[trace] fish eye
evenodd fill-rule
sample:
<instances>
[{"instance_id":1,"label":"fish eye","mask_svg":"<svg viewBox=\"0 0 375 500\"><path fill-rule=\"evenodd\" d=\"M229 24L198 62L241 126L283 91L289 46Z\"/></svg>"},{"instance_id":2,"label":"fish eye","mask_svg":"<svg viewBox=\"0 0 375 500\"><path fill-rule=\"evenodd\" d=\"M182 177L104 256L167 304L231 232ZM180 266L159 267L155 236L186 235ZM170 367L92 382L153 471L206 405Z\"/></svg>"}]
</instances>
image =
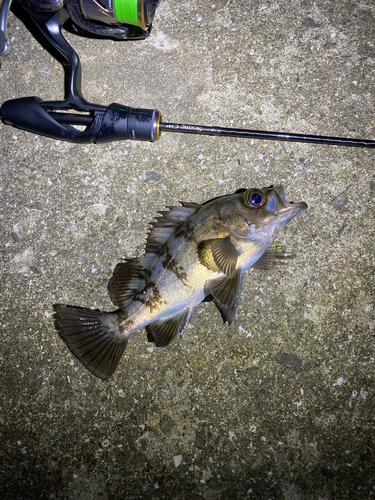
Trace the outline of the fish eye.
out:
<instances>
[{"instance_id":1,"label":"fish eye","mask_svg":"<svg viewBox=\"0 0 375 500\"><path fill-rule=\"evenodd\" d=\"M250 207L251 208L258 208L264 205L266 199L262 191L255 189L250 189L245 192L243 197L246 205Z\"/></svg>"}]
</instances>

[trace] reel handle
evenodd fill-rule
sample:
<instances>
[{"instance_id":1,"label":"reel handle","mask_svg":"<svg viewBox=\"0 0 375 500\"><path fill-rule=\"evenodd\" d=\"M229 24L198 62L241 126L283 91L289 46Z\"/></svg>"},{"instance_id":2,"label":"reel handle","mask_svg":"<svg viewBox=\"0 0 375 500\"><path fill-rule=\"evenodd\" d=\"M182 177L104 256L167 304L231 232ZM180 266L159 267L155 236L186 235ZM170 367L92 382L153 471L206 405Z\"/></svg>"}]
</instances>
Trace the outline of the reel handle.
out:
<instances>
[{"instance_id":1,"label":"reel handle","mask_svg":"<svg viewBox=\"0 0 375 500\"><path fill-rule=\"evenodd\" d=\"M160 136L161 113L155 109L149 109L133 108L114 103L109 106L85 115L72 113L58 112L49 106L54 103L46 103L35 97L27 97L7 101L2 105L1 116L4 123L30 132L73 143L102 143L125 140L135 140L155 142ZM85 125L85 130L81 131L72 125Z\"/></svg>"},{"instance_id":2,"label":"reel handle","mask_svg":"<svg viewBox=\"0 0 375 500\"><path fill-rule=\"evenodd\" d=\"M7 20L12 0L3 0L0 9L0 56L8 55L9 51L9 42L6 37Z\"/></svg>"}]
</instances>

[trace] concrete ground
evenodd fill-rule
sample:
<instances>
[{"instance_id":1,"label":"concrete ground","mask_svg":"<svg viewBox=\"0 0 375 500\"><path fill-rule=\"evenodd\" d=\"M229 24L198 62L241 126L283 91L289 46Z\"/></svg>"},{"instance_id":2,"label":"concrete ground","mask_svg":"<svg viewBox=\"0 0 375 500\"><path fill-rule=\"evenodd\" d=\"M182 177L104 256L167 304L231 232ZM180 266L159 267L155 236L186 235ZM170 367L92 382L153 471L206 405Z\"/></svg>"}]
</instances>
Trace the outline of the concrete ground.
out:
<instances>
[{"instance_id":1,"label":"concrete ground","mask_svg":"<svg viewBox=\"0 0 375 500\"><path fill-rule=\"evenodd\" d=\"M158 143L121 142L104 145L75 145L41 137L0 124L0 216L1 224L0 471L1 497L9 499L262 499L367 499L375 496L374 345L375 174L373 150L183 135L164 133ZM91 101L160 109L165 121L252 128L374 139L375 7L373 0L243 0L163 0L157 10L152 33L147 41L127 43L65 35L82 59L84 96ZM297 255L287 269L269 272L250 269L245 278L237 320L229 329L212 303L199 305L185 336L162 350L148 343L144 330L132 337L118 371L107 383L95 378L78 363L55 332L52 305L60 302L112 311L106 285L118 260L142 255L148 224L160 209L183 200L199 203L242 187L261 187L282 182L289 200L308 202L309 209L284 230L279 240ZM11 13L8 30L12 50L0 69L1 101L34 94L46 100L63 98L64 73L60 64L31 35L20 20Z\"/></svg>"}]
</instances>

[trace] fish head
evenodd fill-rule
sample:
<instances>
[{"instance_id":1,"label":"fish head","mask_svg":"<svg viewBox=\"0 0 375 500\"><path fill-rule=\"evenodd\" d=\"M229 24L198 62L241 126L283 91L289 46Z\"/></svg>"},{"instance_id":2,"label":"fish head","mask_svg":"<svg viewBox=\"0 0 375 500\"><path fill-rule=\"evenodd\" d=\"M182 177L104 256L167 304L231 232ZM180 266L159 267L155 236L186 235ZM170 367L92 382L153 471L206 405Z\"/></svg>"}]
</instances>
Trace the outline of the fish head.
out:
<instances>
[{"instance_id":1,"label":"fish head","mask_svg":"<svg viewBox=\"0 0 375 500\"><path fill-rule=\"evenodd\" d=\"M262 189L254 188L243 190L232 195L231 203L224 205L219 216L220 220L219 224L229 229L233 236L239 238L261 243L272 242L283 228L293 219L302 213L307 207L306 202L290 202L286 201L283 185L271 186Z\"/></svg>"}]
</instances>

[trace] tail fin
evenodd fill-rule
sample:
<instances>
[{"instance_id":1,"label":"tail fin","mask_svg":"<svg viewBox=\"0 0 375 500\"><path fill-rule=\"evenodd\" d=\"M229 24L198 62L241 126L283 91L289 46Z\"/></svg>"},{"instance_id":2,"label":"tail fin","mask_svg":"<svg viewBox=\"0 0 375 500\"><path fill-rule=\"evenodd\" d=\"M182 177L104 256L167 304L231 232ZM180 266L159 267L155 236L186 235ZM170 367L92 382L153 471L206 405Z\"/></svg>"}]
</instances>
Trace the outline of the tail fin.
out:
<instances>
[{"instance_id":1,"label":"tail fin","mask_svg":"<svg viewBox=\"0 0 375 500\"><path fill-rule=\"evenodd\" d=\"M119 331L114 315L96 310L82 308L71 306L55 306L56 312L56 326L60 335L72 352L85 367L93 374L101 379L106 380L113 374L118 365L127 344L127 337Z\"/></svg>"}]
</instances>

